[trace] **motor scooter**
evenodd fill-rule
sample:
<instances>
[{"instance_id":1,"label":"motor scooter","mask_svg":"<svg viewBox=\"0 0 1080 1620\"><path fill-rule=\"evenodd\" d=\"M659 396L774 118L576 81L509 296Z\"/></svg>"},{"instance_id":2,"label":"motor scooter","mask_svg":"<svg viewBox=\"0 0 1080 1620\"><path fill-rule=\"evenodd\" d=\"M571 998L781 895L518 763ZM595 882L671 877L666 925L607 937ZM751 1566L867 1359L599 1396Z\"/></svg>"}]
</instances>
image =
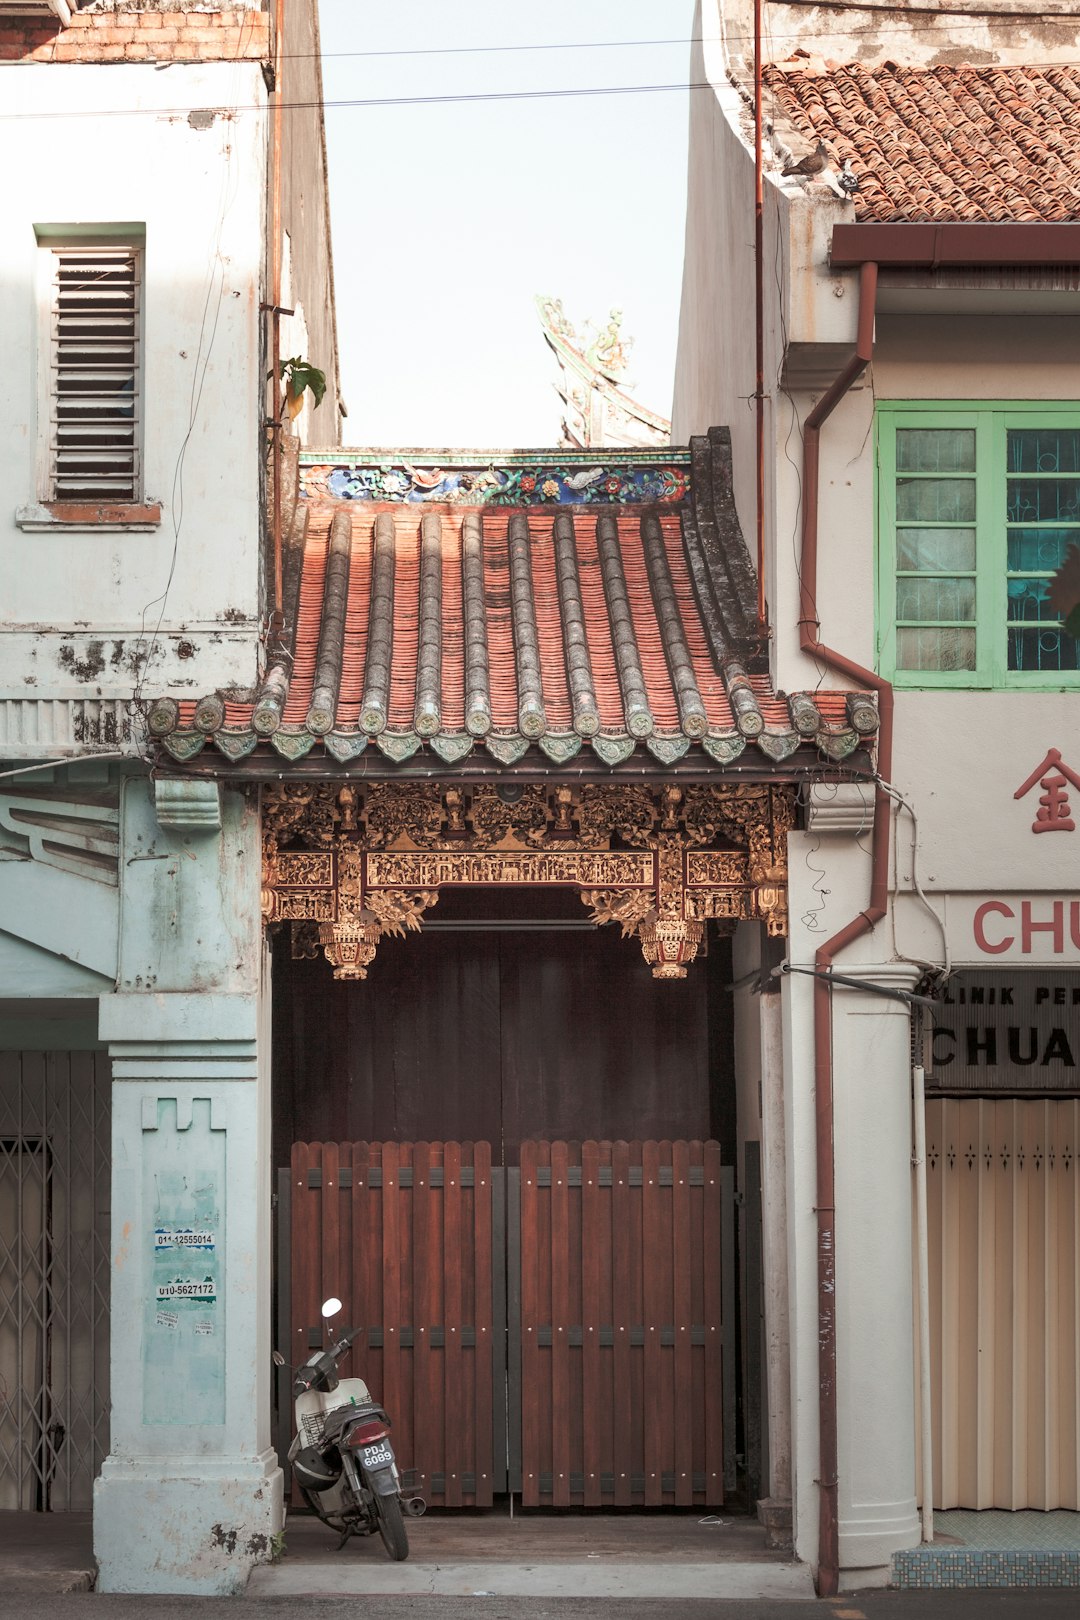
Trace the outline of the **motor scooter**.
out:
<instances>
[{"instance_id":1,"label":"motor scooter","mask_svg":"<svg viewBox=\"0 0 1080 1620\"><path fill-rule=\"evenodd\" d=\"M397 1562L408 1557L409 1546L403 1513L419 1517L425 1510L424 1498L414 1493L404 1493L389 1434L391 1420L360 1377L338 1379L337 1364L363 1330L353 1328L294 1370L293 1387L296 1432L287 1456L305 1503L326 1525L340 1534L339 1548L353 1535L369 1535L378 1530L389 1557ZM326 1320L342 1309L340 1300L328 1299L321 1309ZM275 1354L275 1360L282 1366L285 1360Z\"/></svg>"}]
</instances>

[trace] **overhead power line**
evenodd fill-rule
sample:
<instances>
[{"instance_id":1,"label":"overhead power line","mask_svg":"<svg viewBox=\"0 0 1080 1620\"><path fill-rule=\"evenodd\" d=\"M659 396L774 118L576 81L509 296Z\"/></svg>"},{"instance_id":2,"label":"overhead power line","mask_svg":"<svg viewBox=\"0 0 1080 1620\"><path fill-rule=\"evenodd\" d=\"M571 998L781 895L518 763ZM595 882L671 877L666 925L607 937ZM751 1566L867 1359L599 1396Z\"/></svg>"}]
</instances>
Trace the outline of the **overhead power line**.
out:
<instances>
[{"instance_id":1,"label":"overhead power line","mask_svg":"<svg viewBox=\"0 0 1080 1620\"><path fill-rule=\"evenodd\" d=\"M675 92L713 89L709 81L679 83L483 92L370 98L309 100L281 103L283 111L312 110L322 107L326 110L358 108L496 102L578 97ZM39 111L0 112L0 121L69 119L115 117L183 117L194 111L205 110L205 104L180 107L91 108L68 111L45 110ZM217 106L212 109L218 115L237 116L265 111L262 106Z\"/></svg>"}]
</instances>

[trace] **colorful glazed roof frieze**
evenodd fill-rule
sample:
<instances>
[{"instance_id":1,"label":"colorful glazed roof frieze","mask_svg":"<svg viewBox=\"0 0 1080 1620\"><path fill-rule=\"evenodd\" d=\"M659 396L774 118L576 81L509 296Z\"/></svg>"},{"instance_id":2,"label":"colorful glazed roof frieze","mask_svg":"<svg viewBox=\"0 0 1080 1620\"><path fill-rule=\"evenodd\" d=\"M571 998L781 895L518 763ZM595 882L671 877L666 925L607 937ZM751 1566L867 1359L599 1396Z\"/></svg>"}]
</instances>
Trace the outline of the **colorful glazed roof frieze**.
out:
<instances>
[{"instance_id":1,"label":"colorful glazed roof frieze","mask_svg":"<svg viewBox=\"0 0 1080 1620\"><path fill-rule=\"evenodd\" d=\"M719 428L680 454L594 458L418 456L374 462L356 454L310 460L291 514L284 566L287 641L272 652L260 688L251 694L213 693L196 702L162 697L149 710L150 732L173 761L192 761L208 743L232 762L263 760L278 775L283 760L334 769L356 762L365 775L392 775L397 768L525 768L552 773L571 762L602 772L630 762L655 772L685 762L707 775L739 763L767 774L796 757L802 769L817 771L866 749L877 728L877 709L866 694L837 691L781 695L771 688L753 570L738 524L732 492L730 436ZM513 504L496 498L509 471L521 493Z\"/></svg>"},{"instance_id":2,"label":"colorful glazed roof frieze","mask_svg":"<svg viewBox=\"0 0 1080 1620\"><path fill-rule=\"evenodd\" d=\"M879 221L1070 221L1080 218L1080 66L950 66L916 67L813 64L798 57L764 69L765 111L775 124L788 125L810 150L820 139L837 168L847 158L860 182L853 199L857 220Z\"/></svg>"},{"instance_id":3,"label":"colorful glazed roof frieze","mask_svg":"<svg viewBox=\"0 0 1080 1620\"><path fill-rule=\"evenodd\" d=\"M392 460L369 458L367 452L350 452L331 462L302 455L302 491L305 498L400 503L445 503L483 507L504 506L607 505L679 502L686 498L689 487L689 453L669 450L659 454L643 451L631 460L598 454L546 453L491 454L485 462L475 453L448 455L438 460L417 451L415 459L407 452Z\"/></svg>"}]
</instances>

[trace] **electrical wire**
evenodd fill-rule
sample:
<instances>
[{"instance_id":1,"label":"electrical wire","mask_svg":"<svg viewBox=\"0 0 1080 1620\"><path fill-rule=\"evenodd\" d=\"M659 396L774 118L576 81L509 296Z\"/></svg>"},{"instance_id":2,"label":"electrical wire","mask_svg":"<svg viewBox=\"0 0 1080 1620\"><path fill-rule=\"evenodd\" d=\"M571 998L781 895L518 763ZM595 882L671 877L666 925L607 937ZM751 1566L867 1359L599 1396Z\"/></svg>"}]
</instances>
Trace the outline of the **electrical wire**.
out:
<instances>
[{"instance_id":1,"label":"electrical wire","mask_svg":"<svg viewBox=\"0 0 1080 1620\"><path fill-rule=\"evenodd\" d=\"M643 84L620 86L568 87L548 89L457 93L410 96L305 100L282 103L282 111L341 110L378 107L406 107L451 104L469 104L678 92L714 89L710 81L684 81L676 83ZM117 118L129 117L180 118L203 108L203 104L176 107L93 108L70 111L24 111L0 113L0 121ZM226 105L216 103L213 110L219 117L236 118L246 114L263 114L266 108L262 104Z\"/></svg>"}]
</instances>

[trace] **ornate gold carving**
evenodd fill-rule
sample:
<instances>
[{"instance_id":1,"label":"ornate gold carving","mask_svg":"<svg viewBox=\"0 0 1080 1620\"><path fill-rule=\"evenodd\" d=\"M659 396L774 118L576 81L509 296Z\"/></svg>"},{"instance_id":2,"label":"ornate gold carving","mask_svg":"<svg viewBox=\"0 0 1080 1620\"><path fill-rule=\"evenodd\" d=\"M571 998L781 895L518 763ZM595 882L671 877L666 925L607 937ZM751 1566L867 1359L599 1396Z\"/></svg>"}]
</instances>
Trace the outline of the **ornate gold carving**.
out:
<instances>
[{"instance_id":1,"label":"ornate gold carving","mask_svg":"<svg viewBox=\"0 0 1080 1620\"><path fill-rule=\"evenodd\" d=\"M703 923L670 918L657 918L642 924L639 931L644 956L653 968L653 976L660 979L686 978L688 965L694 960L704 932Z\"/></svg>"},{"instance_id":2,"label":"ornate gold carving","mask_svg":"<svg viewBox=\"0 0 1080 1620\"><path fill-rule=\"evenodd\" d=\"M268 826L278 846L286 845L295 838L301 838L306 845L327 847L332 843L335 831L341 819L337 791L331 786L302 782L290 782L273 786L265 790L263 798L264 825Z\"/></svg>"},{"instance_id":3,"label":"ornate gold carving","mask_svg":"<svg viewBox=\"0 0 1080 1620\"><path fill-rule=\"evenodd\" d=\"M419 931L424 912L437 904L439 895L437 890L427 890L416 893L406 893L398 891L369 891L366 896L365 910L371 914L378 923L382 933L404 938L406 931Z\"/></svg>"},{"instance_id":4,"label":"ornate gold carving","mask_svg":"<svg viewBox=\"0 0 1080 1620\"><path fill-rule=\"evenodd\" d=\"M735 885L745 887L748 881L748 862L746 854L735 852L711 852L690 851L687 855L687 883L691 888Z\"/></svg>"},{"instance_id":5,"label":"ornate gold carving","mask_svg":"<svg viewBox=\"0 0 1080 1620\"><path fill-rule=\"evenodd\" d=\"M546 791L539 784L502 790L502 794L493 786L481 785L472 791L469 818L476 842L482 847L499 844L511 838L517 843L535 843L541 841L547 829L549 815Z\"/></svg>"},{"instance_id":6,"label":"ornate gold carving","mask_svg":"<svg viewBox=\"0 0 1080 1620\"><path fill-rule=\"evenodd\" d=\"M531 784L497 790L488 784L376 783L365 787L351 781L343 785L291 783L268 790L264 799L264 913L269 921L294 923L294 947L310 954L314 924L337 977L364 978L383 934L417 930L443 885L565 885L577 887L597 924L618 923L624 935L636 934L657 978L682 977L699 949L707 919L726 932L740 919L761 919L774 936L786 932L787 835L795 819L794 789L763 784L705 785Z\"/></svg>"},{"instance_id":7,"label":"ornate gold carving","mask_svg":"<svg viewBox=\"0 0 1080 1620\"><path fill-rule=\"evenodd\" d=\"M369 848L386 847L404 838L420 847L427 847L440 840L446 818L439 784L425 782L413 784L375 783L368 790L365 808L367 834L366 842Z\"/></svg>"},{"instance_id":8,"label":"ornate gold carving","mask_svg":"<svg viewBox=\"0 0 1080 1620\"><path fill-rule=\"evenodd\" d=\"M318 922L333 920L337 913L337 899L334 891L279 891L271 891L272 908L266 919L271 922L308 920Z\"/></svg>"},{"instance_id":9,"label":"ornate gold carving","mask_svg":"<svg viewBox=\"0 0 1080 1620\"><path fill-rule=\"evenodd\" d=\"M464 885L582 885L602 887L643 887L653 883L653 858L651 852L609 851L555 851L513 850L412 852L408 851L374 852L367 856L366 876L368 888L436 888L445 884Z\"/></svg>"},{"instance_id":10,"label":"ornate gold carving","mask_svg":"<svg viewBox=\"0 0 1080 1620\"><path fill-rule=\"evenodd\" d=\"M648 788L638 786L586 784L581 790L578 813L581 842L590 845L607 844L613 836L634 847L644 846L649 840L657 821L657 804L654 796Z\"/></svg>"},{"instance_id":11,"label":"ornate gold carving","mask_svg":"<svg viewBox=\"0 0 1080 1620\"><path fill-rule=\"evenodd\" d=\"M620 926L624 938L634 935L646 919L655 917L655 897L652 889L620 891L581 890L581 900L592 910L592 920L599 926L614 922Z\"/></svg>"},{"instance_id":12,"label":"ornate gold carving","mask_svg":"<svg viewBox=\"0 0 1080 1620\"><path fill-rule=\"evenodd\" d=\"M276 853L276 881L278 885L293 888L333 888L333 855L329 852L286 851Z\"/></svg>"}]
</instances>

